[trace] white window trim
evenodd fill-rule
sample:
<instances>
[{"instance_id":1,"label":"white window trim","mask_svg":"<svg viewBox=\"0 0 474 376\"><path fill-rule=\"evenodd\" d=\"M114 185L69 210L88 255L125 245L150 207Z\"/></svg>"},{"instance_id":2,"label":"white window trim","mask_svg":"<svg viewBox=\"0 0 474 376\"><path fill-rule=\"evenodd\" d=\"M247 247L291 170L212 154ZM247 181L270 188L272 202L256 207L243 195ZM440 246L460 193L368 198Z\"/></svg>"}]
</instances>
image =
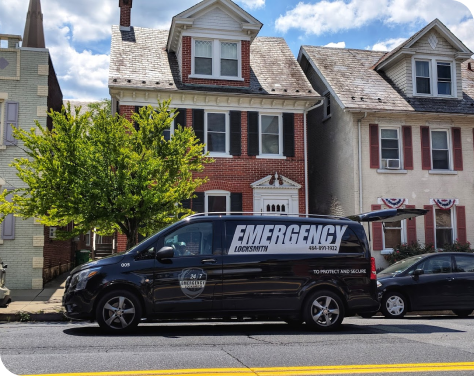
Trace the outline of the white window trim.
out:
<instances>
[{"instance_id":1,"label":"white window trim","mask_svg":"<svg viewBox=\"0 0 474 376\"><path fill-rule=\"evenodd\" d=\"M453 245L457 237L457 230L456 211L457 203L451 207L451 217L452 235L452 239ZM436 246L437 242L436 229L437 231L436 220L436 210L441 210L435 203L433 206L433 212L432 212L434 224L434 245L435 249L439 249Z\"/></svg>"},{"instance_id":2,"label":"white window trim","mask_svg":"<svg viewBox=\"0 0 474 376\"><path fill-rule=\"evenodd\" d=\"M191 57L191 73L190 78L208 79L236 81L244 81L242 74L242 54L241 41L239 40L216 39L210 38L192 38ZM209 41L213 41L212 56L212 70L213 74L209 75L195 74L195 40ZM221 76L221 42L236 43L237 45L238 69L238 76Z\"/></svg>"},{"instance_id":3,"label":"white window trim","mask_svg":"<svg viewBox=\"0 0 474 376\"><path fill-rule=\"evenodd\" d=\"M401 236L400 243L402 244L407 243L407 237L406 220L402 220L401 223ZM394 249L395 248L386 247L385 242L385 236L386 226L384 225L385 226L385 230L382 231L383 245L383 250L386 251L393 251Z\"/></svg>"},{"instance_id":4,"label":"white window trim","mask_svg":"<svg viewBox=\"0 0 474 376\"><path fill-rule=\"evenodd\" d=\"M91 241L91 232L90 230L85 234L88 235L89 235L87 239L88 239L85 243L86 246L90 246L91 244L90 239Z\"/></svg>"},{"instance_id":5,"label":"white window trim","mask_svg":"<svg viewBox=\"0 0 474 376\"><path fill-rule=\"evenodd\" d=\"M456 66L456 63L454 59L452 59L441 57L436 57L425 55L417 55L412 57L412 70L413 92L413 96L428 97L453 98L457 98ZM419 93L417 92L416 77L416 61L427 61L431 64L429 65L430 71L430 84L431 94ZM444 63L450 63L451 67L451 95L444 95L438 93L438 83L437 79L438 75L437 68L437 62Z\"/></svg>"},{"instance_id":6,"label":"white window trim","mask_svg":"<svg viewBox=\"0 0 474 376\"><path fill-rule=\"evenodd\" d=\"M171 141L171 137L174 135L175 127L175 119L173 119L169 129L170 133L170 139Z\"/></svg>"},{"instance_id":7,"label":"white window trim","mask_svg":"<svg viewBox=\"0 0 474 376\"><path fill-rule=\"evenodd\" d=\"M431 171L434 173L442 171L453 171L453 159L452 155L453 149L451 138L451 133L449 129L443 128L430 128L430 154L432 170L429 172L432 173ZM433 158L433 140L432 133L433 131L438 132L444 132L447 134L448 156L448 169L434 169Z\"/></svg>"},{"instance_id":8,"label":"white window trim","mask_svg":"<svg viewBox=\"0 0 474 376\"><path fill-rule=\"evenodd\" d=\"M232 157L230 154L230 116L228 111L211 110L205 111L204 122L205 144L205 152L208 152L208 114L212 113L221 114L225 114L225 147L226 151L224 153L220 152L213 152L209 151L209 155L213 157Z\"/></svg>"},{"instance_id":9,"label":"white window trim","mask_svg":"<svg viewBox=\"0 0 474 376\"><path fill-rule=\"evenodd\" d=\"M383 126L379 127L379 146L380 144L379 153L379 166L382 166L382 140L381 136L382 130L386 129L397 130L398 138L399 163L400 168L398 169L392 169L382 168L382 167L378 170L385 171L405 171L404 168L404 164L402 148L401 135L402 135L401 131L401 127L398 127Z\"/></svg>"},{"instance_id":10,"label":"white window trim","mask_svg":"<svg viewBox=\"0 0 474 376\"><path fill-rule=\"evenodd\" d=\"M229 191L219 190L211 190L205 192L205 213L209 213L208 197L213 196L227 197L226 198L226 212L228 215L231 211L231 201L230 203L231 194Z\"/></svg>"},{"instance_id":11,"label":"white window trim","mask_svg":"<svg viewBox=\"0 0 474 376\"><path fill-rule=\"evenodd\" d=\"M282 114L260 112L259 115L259 154L256 158L277 159L286 159L286 156L283 155L283 119ZM279 154L266 154L262 153L262 116L274 116L278 117L279 127Z\"/></svg>"}]
</instances>

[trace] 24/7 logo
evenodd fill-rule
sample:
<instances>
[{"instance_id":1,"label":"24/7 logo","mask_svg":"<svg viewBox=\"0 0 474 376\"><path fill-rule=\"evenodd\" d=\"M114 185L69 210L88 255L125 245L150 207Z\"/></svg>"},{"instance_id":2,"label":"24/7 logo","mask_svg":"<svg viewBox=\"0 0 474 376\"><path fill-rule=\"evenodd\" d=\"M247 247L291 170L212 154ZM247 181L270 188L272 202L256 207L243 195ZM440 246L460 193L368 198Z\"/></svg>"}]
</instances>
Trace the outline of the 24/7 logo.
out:
<instances>
[{"instance_id":1,"label":"24/7 logo","mask_svg":"<svg viewBox=\"0 0 474 376\"><path fill-rule=\"evenodd\" d=\"M179 275L179 280L181 289L184 294L188 297L192 299L196 298L202 294L205 288L207 280L207 275L204 270L200 269L184 269Z\"/></svg>"}]
</instances>

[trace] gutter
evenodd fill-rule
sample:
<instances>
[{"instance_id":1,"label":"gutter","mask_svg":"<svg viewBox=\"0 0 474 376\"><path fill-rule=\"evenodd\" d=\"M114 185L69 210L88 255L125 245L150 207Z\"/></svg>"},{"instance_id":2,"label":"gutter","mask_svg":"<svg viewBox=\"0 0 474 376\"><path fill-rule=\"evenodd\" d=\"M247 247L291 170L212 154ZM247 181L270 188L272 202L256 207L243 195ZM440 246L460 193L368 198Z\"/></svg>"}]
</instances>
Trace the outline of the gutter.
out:
<instances>
[{"instance_id":1,"label":"gutter","mask_svg":"<svg viewBox=\"0 0 474 376\"><path fill-rule=\"evenodd\" d=\"M358 126L358 161L359 183L359 212L363 212L363 194L362 175L362 167L361 152L362 148L361 131L361 121L367 117L367 112L365 112L364 116L361 118L357 120Z\"/></svg>"},{"instance_id":2,"label":"gutter","mask_svg":"<svg viewBox=\"0 0 474 376\"><path fill-rule=\"evenodd\" d=\"M309 189L308 184L308 162L307 139L307 118L308 112L309 112L319 107L325 103L324 99L321 99L319 103L310 107L305 109L304 112L304 157L305 179L305 214L308 215L309 213L309 200L308 193Z\"/></svg>"}]
</instances>

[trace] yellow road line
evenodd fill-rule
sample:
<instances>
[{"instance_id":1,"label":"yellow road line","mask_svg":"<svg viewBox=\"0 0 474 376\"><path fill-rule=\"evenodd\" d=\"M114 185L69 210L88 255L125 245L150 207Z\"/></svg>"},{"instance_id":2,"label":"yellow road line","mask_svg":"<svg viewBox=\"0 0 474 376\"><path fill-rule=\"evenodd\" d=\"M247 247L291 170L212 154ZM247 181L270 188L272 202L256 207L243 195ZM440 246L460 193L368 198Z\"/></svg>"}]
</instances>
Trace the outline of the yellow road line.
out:
<instances>
[{"instance_id":1,"label":"yellow road line","mask_svg":"<svg viewBox=\"0 0 474 376\"><path fill-rule=\"evenodd\" d=\"M32 375L22 375L25 376L197 376L201 375L210 376L233 376L237 375L248 376L304 376L354 374L413 373L424 372L449 372L474 370L474 362L462 362L458 363L430 363L408 364L363 365L335 366L322 366L288 367L254 368L224 368L202 369L165 370L145 371L132 371L72 373Z\"/></svg>"}]
</instances>

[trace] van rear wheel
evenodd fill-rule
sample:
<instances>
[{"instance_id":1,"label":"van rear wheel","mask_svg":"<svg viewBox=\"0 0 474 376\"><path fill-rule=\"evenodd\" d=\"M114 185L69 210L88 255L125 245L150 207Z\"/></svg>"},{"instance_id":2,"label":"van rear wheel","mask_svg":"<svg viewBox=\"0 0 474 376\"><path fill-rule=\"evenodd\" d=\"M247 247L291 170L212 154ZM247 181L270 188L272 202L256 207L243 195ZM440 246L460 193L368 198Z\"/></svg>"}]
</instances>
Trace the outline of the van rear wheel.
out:
<instances>
[{"instance_id":1,"label":"van rear wheel","mask_svg":"<svg viewBox=\"0 0 474 376\"><path fill-rule=\"evenodd\" d=\"M135 328L140 321L142 312L140 302L131 292L124 290L115 290L104 295L99 302L96 309L96 318L101 329L109 333L125 333Z\"/></svg>"},{"instance_id":2,"label":"van rear wheel","mask_svg":"<svg viewBox=\"0 0 474 376\"><path fill-rule=\"evenodd\" d=\"M307 299L303 308L303 317L307 325L311 328L318 331L332 331L337 329L342 323L344 316L344 306L340 297L331 291L323 290L316 292Z\"/></svg>"}]
</instances>

